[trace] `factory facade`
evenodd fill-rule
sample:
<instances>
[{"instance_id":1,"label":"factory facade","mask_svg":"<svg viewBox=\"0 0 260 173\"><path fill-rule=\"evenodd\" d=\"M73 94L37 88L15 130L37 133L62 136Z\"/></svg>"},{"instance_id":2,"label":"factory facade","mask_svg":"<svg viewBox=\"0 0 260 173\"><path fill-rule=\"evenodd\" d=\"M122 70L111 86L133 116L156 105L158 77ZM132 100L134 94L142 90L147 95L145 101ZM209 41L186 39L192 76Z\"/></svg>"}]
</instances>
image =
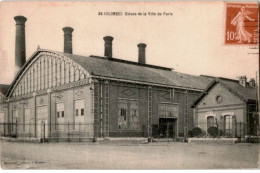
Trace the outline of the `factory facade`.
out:
<instances>
[{"instance_id":1,"label":"factory facade","mask_svg":"<svg viewBox=\"0 0 260 173\"><path fill-rule=\"evenodd\" d=\"M17 73L11 85L3 88L8 88L8 92L1 89L3 98L0 105L0 114L5 125L0 132L18 137L30 137L41 138L44 132L45 138L56 138L57 136L65 138L131 137L188 137L188 131L192 130L195 126L196 116L191 106L213 80L212 78L179 73L170 68L147 64L145 52L146 44L142 43L138 44L138 62L129 61L121 59L114 58L112 52L112 47L113 37L109 36L104 37L104 56L81 56L73 54L72 38L73 28L69 27L63 27L64 37L64 51L60 52L38 48L26 62L25 29L25 23L27 19L22 16L15 16L16 27L15 60Z\"/></svg>"}]
</instances>

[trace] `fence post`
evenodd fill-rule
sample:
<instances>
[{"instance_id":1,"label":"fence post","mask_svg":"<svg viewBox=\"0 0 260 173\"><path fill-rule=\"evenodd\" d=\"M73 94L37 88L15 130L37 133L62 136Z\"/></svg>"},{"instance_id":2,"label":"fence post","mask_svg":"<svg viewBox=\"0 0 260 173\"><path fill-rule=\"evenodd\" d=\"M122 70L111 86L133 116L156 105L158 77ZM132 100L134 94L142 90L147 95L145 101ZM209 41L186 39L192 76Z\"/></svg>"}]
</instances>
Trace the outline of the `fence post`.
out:
<instances>
[{"instance_id":1,"label":"fence post","mask_svg":"<svg viewBox=\"0 0 260 173\"><path fill-rule=\"evenodd\" d=\"M4 127L4 137L5 135L5 123L3 123Z\"/></svg>"},{"instance_id":2,"label":"fence post","mask_svg":"<svg viewBox=\"0 0 260 173\"><path fill-rule=\"evenodd\" d=\"M43 120L43 143L45 143L45 122Z\"/></svg>"},{"instance_id":3,"label":"fence post","mask_svg":"<svg viewBox=\"0 0 260 173\"><path fill-rule=\"evenodd\" d=\"M68 142L70 142L70 134L69 125L69 121L68 123Z\"/></svg>"},{"instance_id":4,"label":"fence post","mask_svg":"<svg viewBox=\"0 0 260 173\"><path fill-rule=\"evenodd\" d=\"M29 139L31 137L30 130L31 126L29 121Z\"/></svg>"},{"instance_id":5,"label":"fence post","mask_svg":"<svg viewBox=\"0 0 260 173\"><path fill-rule=\"evenodd\" d=\"M58 142L58 122L57 124L56 128L57 126L56 131L56 142Z\"/></svg>"},{"instance_id":6,"label":"fence post","mask_svg":"<svg viewBox=\"0 0 260 173\"><path fill-rule=\"evenodd\" d=\"M240 138L242 138L241 129L242 131L241 126L241 121L239 124Z\"/></svg>"},{"instance_id":7,"label":"fence post","mask_svg":"<svg viewBox=\"0 0 260 173\"><path fill-rule=\"evenodd\" d=\"M79 123L79 143L80 141L80 121Z\"/></svg>"},{"instance_id":8,"label":"fence post","mask_svg":"<svg viewBox=\"0 0 260 173\"><path fill-rule=\"evenodd\" d=\"M167 122L167 142L169 142L169 122Z\"/></svg>"},{"instance_id":9,"label":"fence post","mask_svg":"<svg viewBox=\"0 0 260 173\"><path fill-rule=\"evenodd\" d=\"M16 118L16 139L18 136L18 123Z\"/></svg>"}]
</instances>

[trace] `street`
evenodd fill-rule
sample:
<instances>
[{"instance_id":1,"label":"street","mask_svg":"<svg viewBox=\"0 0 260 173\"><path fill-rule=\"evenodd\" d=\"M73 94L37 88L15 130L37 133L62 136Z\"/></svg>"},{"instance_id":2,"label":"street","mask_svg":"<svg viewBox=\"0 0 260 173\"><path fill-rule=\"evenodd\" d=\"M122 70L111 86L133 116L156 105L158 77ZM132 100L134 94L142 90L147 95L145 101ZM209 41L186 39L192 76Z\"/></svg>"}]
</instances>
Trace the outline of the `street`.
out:
<instances>
[{"instance_id":1,"label":"street","mask_svg":"<svg viewBox=\"0 0 260 173\"><path fill-rule=\"evenodd\" d=\"M46 143L42 144L30 143L21 143L1 141L1 165L2 169L215 169L234 168L238 169L243 168L259 168L259 154L260 144L193 144L177 142L172 143L163 142L159 143L139 144L121 144L79 143Z\"/></svg>"}]
</instances>

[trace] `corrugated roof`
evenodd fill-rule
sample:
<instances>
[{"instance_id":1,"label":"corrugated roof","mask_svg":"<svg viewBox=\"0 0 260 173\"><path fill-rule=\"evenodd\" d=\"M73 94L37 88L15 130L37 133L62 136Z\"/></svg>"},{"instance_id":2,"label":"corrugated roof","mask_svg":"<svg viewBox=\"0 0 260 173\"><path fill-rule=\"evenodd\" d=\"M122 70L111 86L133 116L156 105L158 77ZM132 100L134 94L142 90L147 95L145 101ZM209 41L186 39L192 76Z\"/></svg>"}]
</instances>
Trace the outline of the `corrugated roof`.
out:
<instances>
[{"instance_id":1,"label":"corrugated roof","mask_svg":"<svg viewBox=\"0 0 260 173\"><path fill-rule=\"evenodd\" d=\"M129 61L123 62L124 61L114 59L110 60L104 57L91 57L93 56L88 57L70 54L64 53L58 52L64 55L79 64L89 72L97 76L101 76L106 77L120 79L135 81L151 83L166 85L171 86L182 87L194 89L204 90L206 87L212 80L205 77L200 76L196 76L172 71L166 68L164 69L157 66L152 67L151 65L142 65L134 63L130 63Z\"/></svg>"},{"instance_id":2,"label":"corrugated roof","mask_svg":"<svg viewBox=\"0 0 260 173\"><path fill-rule=\"evenodd\" d=\"M10 86L11 85L1 84L0 85L0 92L5 95L6 95L8 90Z\"/></svg>"}]
</instances>

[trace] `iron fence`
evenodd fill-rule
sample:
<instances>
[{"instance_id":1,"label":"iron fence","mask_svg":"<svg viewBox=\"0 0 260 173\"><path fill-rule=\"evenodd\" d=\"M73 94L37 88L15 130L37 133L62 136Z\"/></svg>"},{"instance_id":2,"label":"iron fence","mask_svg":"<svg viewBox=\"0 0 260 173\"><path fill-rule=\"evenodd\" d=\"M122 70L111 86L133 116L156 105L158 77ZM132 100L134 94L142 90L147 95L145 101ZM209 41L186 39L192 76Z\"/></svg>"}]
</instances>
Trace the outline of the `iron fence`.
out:
<instances>
[{"instance_id":1,"label":"iron fence","mask_svg":"<svg viewBox=\"0 0 260 173\"><path fill-rule=\"evenodd\" d=\"M66 123L46 123L43 121L39 123L0 123L0 130L1 136L11 137L18 138L16 137L31 138L38 138L46 140L55 141L76 141L93 140L94 138L105 137L147 137L147 129L144 124L142 125L138 123L127 126L110 128L107 126L103 126L100 124L93 125L93 123L70 123L72 122Z\"/></svg>"},{"instance_id":2,"label":"iron fence","mask_svg":"<svg viewBox=\"0 0 260 173\"><path fill-rule=\"evenodd\" d=\"M151 136L148 136L148 130L147 125L143 124L139 124L122 126L112 126L114 127L103 126L100 124L93 125L93 123L56 123L50 124L43 121L40 123L0 123L0 130L1 136L15 137L36 138L40 138L52 141L77 141L92 140L96 138L103 137L147 137L160 138L175 139L179 137L184 137L180 135L182 133L177 123L160 123L151 125ZM188 134L185 135L188 137L211 137L244 138L248 135L250 135L250 129L256 129L258 130L257 134L259 134L259 128L251 127L247 127L246 123L239 122L237 123L230 123L228 127L226 124L215 124L211 126L207 124L199 124L198 127L189 127Z\"/></svg>"},{"instance_id":3,"label":"iron fence","mask_svg":"<svg viewBox=\"0 0 260 173\"><path fill-rule=\"evenodd\" d=\"M252 135L257 133L258 132L253 133L251 129L253 129L253 127L249 126L246 125L248 124L241 122L231 122L233 123L228 122L224 122L222 123L217 123L219 124L214 123L214 124L203 123L199 123L198 126L193 128L188 131L188 136L191 137L197 137L195 136L204 137L217 137L236 138L245 138L246 135Z\"/></svg>"}]
</instances>

